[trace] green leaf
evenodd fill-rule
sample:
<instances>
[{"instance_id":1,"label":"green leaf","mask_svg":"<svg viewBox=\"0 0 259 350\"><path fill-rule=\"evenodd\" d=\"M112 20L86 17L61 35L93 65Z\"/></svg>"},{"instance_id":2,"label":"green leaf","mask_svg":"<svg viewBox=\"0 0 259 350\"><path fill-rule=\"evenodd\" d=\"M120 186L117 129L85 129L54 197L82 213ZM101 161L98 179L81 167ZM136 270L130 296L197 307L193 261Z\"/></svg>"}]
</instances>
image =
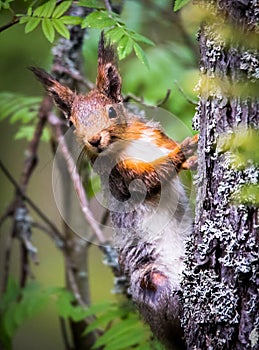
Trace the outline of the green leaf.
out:
<instances>
[{"instance_id":1,"label":"green leaf","mask_svg":"<svg viewBox=\"0 0 259 350\"><path fill-rule=\"evenodd\" d=\"M123 315L124 315L125 311L117 307L113 309L112 308L108 308L104 314L100 315L98 315L97 319L90 324L86 329L84 333L85 334L87 334L91 332L96 329L101 327L106 328L107 324L117 319Z\"/></svg>"},{"instance_id":2,"label":"green leaf","mask_svg":"<svg viewBox=\"0 0 259 350\"><path fill-rule=\"evenodd\" d=\"M0 309L1 311L9 307L7 306L13 302L17 302L16 301L20 293L20 289L19 285L17 281L11 277L8 278L8 279L6 291L5 292L2 296L0 300Z\"/></svg>"},{"instance_id":3,"label":"green leaf","mask_svg":"<svg viewBox=\"0 0 259 350\"><path fill-rule=\"evenodd\" d=\"M114 27L116 28L112 28L107 31L106 30L106 35L109 40L113 43L118 42L125 33L125 30L121 27Z\"/></svg>"},{"instance_id":4,"label":"green leaf","mask_svg":"<svg viewBox=\"0 0 259 350\"><path fill-rule=\"evenodd\" d=\"M29 111L27 106L22 108L20 107L12 115L10 119L10 123L13 124L18 121L20 121L24 124L27 123L36 118L37 114L37 111Z\"/></svg>"},{"instance_id":5,"label":"green leaf","mask_svg":"<svg viewBox=\"0 0 259 350\"><path fill-rule=\"evenodd\" d=\"M92 305L88 307L86 317L89 316L97 314L103 313L103 310L107 310L117 304L112 303L109 301L103 301Z\"/></svg>"},{"instance_id":6,"label":"green leaf","mask_svg":"<svg viewBox=\"0 0 259 350\"><path fill-rule=\"evenodd\" d=\"M55 0L51 0L49 1L48 1L34 10L33 15L34 16L48 18L50 18L54 9L56 5L56 1Z\"/></svg>"},{"instance_id":7,"label":"green leaf","mask_svg":"<svg viewBox=\"0 0 259 350\"><path fill-rule=\"evenodd\" d=\"M73 313L73 307L71 303L74 299L73 295L67 291L65 289L60 295L56 303L57 308L59 316L66 318L70 317Z\"/></svg>"},{"instance_id":8,"label":"green leaf","mask_svg":"<svg viewBox=\"0 0 259 350\"><path fill-rule=\"evenodd\" d=\"M189 0L175 0L174 5L174 10L175 12L179 10L188 3L191 1Z\"/></svg>"},{"instance_id":9,"label":"green leaf","mask_svg":"<svg viewBox=\"0 0 259 350\"><path fill-rule=\"evenodd\" d=\"M120 60L124 59L127 56L132 52L133 47L133 43L134 43L132 39L126 35L124 36L123 36L121 40L120 40L118 45L117 48L118 55Z\"/></svg>"},{"instance_id":10,"label":"green leaf","mask_svg":"<svg viewBox=\"0 0 259 350\"><path fill-rule=\"evenodd\" d=\"M41 20L40 18L30 17L25 27L25 32L26 34L32 31L37 27Z\"/></svg>"},{"instance_id":11,"label":"green leaf","mask_svg":"<svg viewBox=\"0 0 259 350\"><path fill-rule=\"evenodd\" d=\"M44 18L42 21L42 29L44 34L48 41L52 43L54 41L55 35L55 31L51 20L47 18Z\"/></svg>"},{"instance_id":12,"label":"green leaf","mask_svg":"<svg viewBox=\"0 0 259 350\"><path fill-rule=\"evenodd\" d=\"M86 318L87 312L88 311L87 308L84 308L80 306L76 306L71 309L71 313L70 315L71 319L75 322L77 322Z\"/></svg>"},{"instance_id":13,"label":"green leaf","mask_svg":"<svg viewBox=\"0 0 259 350\"><path fill-rule=\"evenodd\" d=\"M31 18L26 16L22 17L19 19L19 24L23 24L28 22L28 20L29 22Z\"/></svg>"},{"instance_id":14,"label":"green leaf","mask_svg":"<svg viewBox=\"0 0 259 350\"><path fill-rule=\"evenodd\" d=\"M32 16L33 10L31 6L29 6L27 11L27 15L30 16Z\"/></svg>"},{"instance_id":15,"label":"green leaf","mask_svg":"<svg viewBox=\"0 0 259 350\"><path fill-rule=\"evenodd\" d=\"M32 140L34 133L35 127L33 126L21 126L17 133L15 134L14 139L17 140L21 139L25 139L29 141Z\"/></svg>"},{"instance_id":16,"label":"green leaf","mask_svg":"<svg viewBox=\"0 0 259 350\"><path fill-rule=\"evenodd\" d=\"M90 13L83 21L82 24L82 28L90 27L93 28L98 28L103 29L103 28L112 26L116 25L116 21L113 19L108 11L98 11Z\"/></svg>"},{"instance_id":17,"label":"green leaf","mask_svg":"<svg viewBox=\"0 0 259 350\"><path fill-rule=\"evenodd\" d=\"M34 110L38 109L38 106L42 98L38 97L28 97L11 93L0 93L0 121L10 116L17 111L26 106L27 106L28 112L33 109Z\"/></svg>"},{"instance_id":18,"label":"green leaf","mask_svg":"<svg viewBox=\"0 0 259 350\"><path fill-rule=\"evenodd\" d=\"M99 347L108 344L112 344L110 343L119 337L119 338L126 333L127 334L131 328L135 328L136 330L136 319L132 318L128 318L130 319L123 320L123 322L119 322L119 323L114 325L108 330L100 337L98 338L93 347L93 349L95 349Z\"/></svg>"},{"instance_id":19,"label":"green leaf","mask_svg":"<svg viewBox=\"0 0 259 350\"><path fill-rule=\"evenodd\" d=\"M246 205L250 205L254 206L259 207L259 184L249 184L242 186L233 196L234 202L238 203L239 204L241 203Z\"/></svg>"},{"instance_id":20,"label":"green leaf","mask_svg":"<svg viewBox=\"0 0 259 350\"><path fill-rule=\"evenodd\" d=\"M10 5L9 4L15 0L7 0L3 1L0 1L0 11L2 7L6 10L9 10L10 9Z\"/></svg>"},{"instance_id":21,"label":"green leaf","mask_svg":"<svg viewBox=\"0 0 259 350\"><path fill-rule=\"evenodd\" d=\"M80 6L88 7L91 8L100 9L104 9L105 7L103 1L99 0L80 0L78 4Z\"/></svg>"},{"instance_id":22,"label":"green leaf","mask_svg":"<svg viewBox=\"0 0 259 350\"><path fill-rule=\"evenodd\" d=\"M62 22L63 23L67 25L80 25L82 22L82 18L78 16L62 16L60 19Z\"/></svg>"},{"instance_id":23,"label":"green leaf","mask_svg":"<svg viewBox=\"0 0 259 350\"><path fill-rule=\"evenodd\" d=\"M131 37L135 40L139 42L142 42L149 45L153 46L155 45L153 41L152 41L146 37L138 33L135 32L131 34Z\"/></svg>"},{"instance_id":24,"label":"green leaf","mask_svg":"<svg viewBox=\"0 0 259 350\"><path fill-rule=\"evenodd\" d=\"M122 350L127 349L130 347L134 347L138 350L138 344L144 341L145 340L143 336L143 329L139 328L137 324L136 323L132 329L125 329L125 332L119 335L115 334L110 340L106 342L105 350Z\"/></svg>"},{"instance_id":25,"label":"green leaf","mask_svg":"<svg viewBox=\"0 0 259 350\"><path fill-rule=\"evenodd\" d=\"M72 1L62 1L55 9L52 15L53 18L58 18L62 16L70 7L72 3Z\"/></svg>"},{"instance_id":26,"label":"green leaf","mask_svg":"<svg viewBox=\"0 0 259 350\"><path fill-rule=\"evenodd\" d=\"M134 43L133 46L135 52L137 56L144 65L148 68L149 68L149 64L144 51L142 49L137 43Z\"/></svg>"},{"instance_id":27,"label":"green leaf","mask_svg":"<svg viewBox=\"0 0 259 350\"><path fill-rule=\"evenodd\" d=\"M7 100L2 99L3 96L0 95L0 121L5 119L14 112L17 108L16 102L15 104L13 100L5 99Z\"/></svg>"},{"instance_id":28,"label":"green leaf","mask_svg":"<svg viewBox=\"0 0 259 350\"><path fill-rule=\"evenodd\" d=\"M66 26L64 24L60 19L53 19L52 22L53 25L56 30L59 34L67 39L71 38L70 37L70 33Z\"/></svg>"},{"instance_id":29,"label":"green leaf","mask_svg":"<svg viewBox=\"0 0 259 350\"><path fill-rule=\"evenodd\" d=\"M17 304L15 303L14 303L10 305L7 311L4 316L3 322L4 330L8 337L12 338L16 330L18 325L16 323L14 316L15 313L17 308Z\"/></svg>"},{"instance_id":30,"label":"green leaf","mask_svg":"<svg viewBox=\"0 0 259 350\"><path fill-rule=\"evenodd\" d=\"M35 283L29 283L26 287L22 289L22 296L21 300L16 299L11 304L9 299L9 302L7 305L6 311L3 316L3 324L4 330L8 337L12 337L19 326L26 320L32 316L39 312L46 303L48 301L48 297L40 287L40 286Z\"/></svg>"},{"instance_id":31,"label":"green leaf","mask_svg":"<svg viewBox=\"0 0 259 350\"><path fill-rule=\"evenodd\" d=\"M93 176L87 185L86 192L87 192L87 196L89 199L93 198L96 193L100 192L101 184L100 177L98 176Z\"/></svg>"},{"instance_id":32,"label":"green leaf","mask_svg":"<svg viewBox=\"0 0 259 350\"><path fill-rule=\"evenodd\" d=\"M51 135L49 130L45 127L43 130L41 137L41 140L45 142L49 142L51 139Z\"/></svg>"}]
</instances>

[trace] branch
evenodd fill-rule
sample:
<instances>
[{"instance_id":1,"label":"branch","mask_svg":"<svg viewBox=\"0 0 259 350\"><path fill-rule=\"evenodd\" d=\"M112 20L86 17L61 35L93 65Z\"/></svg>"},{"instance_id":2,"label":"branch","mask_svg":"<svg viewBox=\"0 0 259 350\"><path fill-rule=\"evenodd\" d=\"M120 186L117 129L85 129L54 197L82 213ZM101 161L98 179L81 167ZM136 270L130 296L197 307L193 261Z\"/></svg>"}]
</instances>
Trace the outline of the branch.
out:
<instances>
[{"instance_id":1,"label":"branch","mask_svg":"<svg viewBox=\"0 0 259 350\"><path fill-rule=\"evenodd\" d=\"M0 159L0 167L3 172L8 179L12 184L16 190L21 199L26 201L33 209L52 230L52 238L53 238L59 242L63 242L63 236L62 234L55 225L55 224L51 222L48 218L32 200L27 196L19 185L4 165Z\"/></svg>"},{"instance_id":2,"label":"branch","mask_svg":"<svg viewBox=\"0 0 259 350\"><path fill-rule=\"evenodd\" d=\"M175 79L174 83L178 89L179 91L187 101L188 102L193 105L197 106L198 103L194 100L189 98L185 93L181 87Z\"/></svg>"},{"instance_id":3,"label":"branch","mask_svg":"<svg viewBox=\"0 0 259 350\"><path fill-rule=\"evenodd\" d=\"M47 121L47 116L51 109L53 104L49 96L46 95L41 104L39 110L39 119L35 129L33 138L30 142L26 151L26 156L25 160L22 174L21 179L21 187L24 192L26 188L31 175L37 163L37 156L36 156L41 137L44 127Z\"/></svg>"},{"instance_id":4,"label":"branch","mask_svg":"<svg viewBox=\"0 0 259 350\"><path fill-rule=\"evenodd\" d=\"M54 73L58 73L60 74L65 73L70 76L73 80L77 81L85 86L90 90L91 90L94 88L94 84L90 81L83 77L82 76L79 72L74 69L74 71L71 70L66 67L62 66L58 63L54 63L56 64L53 64L52 71Z\"/></svg>"},{"instance_id":5,"label":"branch","mask_svg":"<svg viewBox=\"0 0 259 350\"><path fill-rule=\"evenodd\" d=\"M10 267L11 249L12 245L12 241L13 237L10 235L7 236L7 241L5 247L4 259L3 266L4 264L3 275L3 283L2 290L4 293L7 285L9 273Z\"/></svg>"},{"instance_id":6,"label":"branch","mask_svg":"<svg viewBox=\"0 0 259 350\"><path fill-rule=\"evenodd\" d=\"M156 107L160 107L167 102L169 98L171 93L171 89L168 89L165 96L161 101L157 103Z\"/></svg>"},{"instance_id":7,"label":"branch","mask_svg":"<svg viewBox=\"0 0 259 350\"><path fill-rule=\"evenodd\" d=\"M112 7L109 0L104 0L106 9L109 11L112 11Z\"/></svg>"},{"instance_id":8,"label":"branch","mask_svg":"<svg viewBox=\"0 0 259 350\"><path fill-rule=\"evenodd\" d=\"M15 15L10 22L0 27L0 33L6 30L16 24L19 23L20 20Z\"/></svg>"},{"instance_id":9,"label":"branch","mask_svg":"<svg viewBox=\"0 0 259 350\"><path fill-rule=\"evenodd\" d=\"M54 114L49 114L49 123L54 126L55 134L56 132L56 137L59 143L63 156L66 162L68 171L69 173L75 189L78 195L82 211L86 220L89 224L93 231L97 237L100 243L105 243L106 241L102 231L96 221L89 207L88 201L86 197L84 189L82 185L80 177L76 169L76 166L74 162L66 144L64 138L60 125L59 120Z\"/></svg>"}]
</instances>

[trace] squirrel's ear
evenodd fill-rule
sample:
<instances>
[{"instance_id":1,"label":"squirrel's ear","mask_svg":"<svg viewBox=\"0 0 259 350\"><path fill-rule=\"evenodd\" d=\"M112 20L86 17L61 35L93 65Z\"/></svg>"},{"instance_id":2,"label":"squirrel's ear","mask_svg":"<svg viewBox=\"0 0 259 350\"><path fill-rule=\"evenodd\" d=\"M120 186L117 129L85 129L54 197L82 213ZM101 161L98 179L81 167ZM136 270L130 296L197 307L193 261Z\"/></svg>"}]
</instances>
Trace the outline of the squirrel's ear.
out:
<instances>
[{"instance_id":1,"label":"squirrel's ear","mask_svg":"<svg viewBox=\"0 0 259 350\"><path fill-rule=\"evenodd\" d=\"M117 57L114 48L110 43L105 41L103 32L102 31L98 49L98 68L96 84L98 90L106 95L113 100L113 102L117 103L122 101L121 90L121 78L117 66Z\"/></svg>"},{"instance_id":2,"label":"squirrel's ear","mask_svg":"<svg viewBox=\"0 0 259 350\"><path fill-rule=\"evenodd\" d=\"M71 111L75 95L69 88L62 85L43 69L34 67L30 67L29 69L35 74L38 79L43 85L45 89L53 99L56 104L60 110L64 113L67 118L69 118L71 114Z\"/></svg>"}]
</instances>

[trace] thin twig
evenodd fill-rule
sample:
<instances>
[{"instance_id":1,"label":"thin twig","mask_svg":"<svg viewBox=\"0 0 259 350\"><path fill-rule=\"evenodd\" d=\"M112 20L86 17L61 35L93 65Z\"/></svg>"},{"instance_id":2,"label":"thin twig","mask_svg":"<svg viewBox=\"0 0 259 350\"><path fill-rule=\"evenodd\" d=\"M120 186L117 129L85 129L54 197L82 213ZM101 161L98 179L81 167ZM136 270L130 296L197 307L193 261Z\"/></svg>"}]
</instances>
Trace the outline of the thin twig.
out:
<instances>
[{"instance_id":1,"label":"thin twig","mask_svg":"<svg viewBox=\"0 0 259 350\"><path fill-rule=\"evenodd\" d=\"M60 317L59 318L60 325L62 336L62 337L65 347L66 350L71 350L72 348L69 342L68 334L67 333L66 324L64 318Z\"/></svg>"},{"instance_id":2,"label":"thin twig","mask_svg":"<svg viewBox=\"0 0 259 350\"><path fill-rule=\"evenodd\" d=\"M64 73L69 75L72 79L81 83L85 86L90 90L91 90L94 88L94 84L90 81L82 77L82 75L78 72L73 72L69 69L56 63L56 64L53 65L52 70L53 73L57 72L58 73Z\"/></svg>"},{"instance_id":3,"label":"thin twig","mask_svg":"<svg viewBox=\"0 0 259 350\"><path fill-rule=\"evenodd\" d=\"M56 240L64 242L63 241L63 236L62 234L55 225L55 224L50 221L49 219L39 208L24 192L16 181L4 165L0 159L0 167L1 169L5 175L15 188L17 192L23 200L25 200L33 209L42 219L52 230L53 232L53 236Z\"/></svg>"},{"instance_id":4,"label":"thin twig","mask_svg":"<svg viewBox=\"0 0 259 350\"><path fill-rule=\"evenodd\" d=\"M87 222L88 222L93 231L97 237L100 243L104 243L106 240L104 236L102 231L96 221L90 209L80 177L77 171L76 165L74 162L66 144L64 140L64 137L62 133L58 119L55 115L51 114L49 117L49 122L53 125L55 129L56 135L58 141L64 158L67 164L67 168L76 191L80 202L81 209Z\"/></svg>"},{"instance_id":5,"label":"thin twig","mask_svg":"<svg viewBox=\"0 0 259 350\"><path fill-rule=\"evenodd\" d=\"M55 234L52 229L50 229L46 226L40 223L33 221L31 224L31 226L40 230L48 234L55 242L58 248L63 248L64 244L64 240L60 241L59 238L57 241L57 238Z\"/></svg>"},{"instance_id":6,"label":"thin twig","mask_svg":"<svg viewBox=\"0 0 259 350\"><path fill-rule=\"evenodd\" d=\"M126 102L130 102L128 101L132 100L136 102L144 105L147 106L144 102L144 101L143 97L138 97L131 93L128 93L128 94L124 96L123 101Z\"/></svg>"},{"instance_id":7,"label":"thin twig","mask_svg":"<svg viewBox=\"0 0 259 350\"><path fill-rule=\"evenodd\" d=\"M6 30L14 25L19 23L20 20L15 15L12 20L8 23L0 27L0 33Z\"/></svg>"},{"instance_id":8,"label":"thin twig","mask_svg":"<svg viewBox=\"0 0 259 350\"><path fill-rule=\"evenodd\" d=\"M109 218L110 214L109 210L107 209L106 209L103 214L101 220L101 224L102 226L106 225L107 222Z\"/></svg>"},{"instance_id":9,"label":"thin twig","mask_svg":"<svg viewBox=\"0 0 259 350\"><path fill-rule=\"evenodd\" d=\"M9 275L10 265L11 252L13 235L8 234L7 239L5 247L5 255L4 262L3 279L3 284L2 288L3 292L7 289L6 288L8 280Z\"/></svg>"},{"instance_id":10,"label":"thin twig","mask_svg":"<svg viewBox=\"0 0 259 350\"><path fill-rule=\"evenodd\" d=\"M166 103L169 98L171 93L171 89L168 89L165 96L161 101L157 103L156 107L160 107L164 104Z\"/></svg>"},{"instance_id":11,"label":"thin twig","mask_svg":"<svg viewBox=\"0 0 259 350\"><path fill-rule=\"evenodd\" d=\"M70 265L69 267L67 263L66 270L67 276L74 296L79 306L86 307L86 305L84 301L81 296L81 294L78 288L77 282L76 282L74 274Z\"/></svg>"},{"instance_id":12,"label":"thin twig","mask_svg":"<svg viewBox=\"0 0 259 350\"><path fill-rule=\"evenodd\" d=\"M193 105L197 106L197 102L194 100L188 97L180 86L176 80L175 79L174 83L183 96L187 101L188 102Z\"/></svg>"},{"instance_id":13,"label":"thin twig","mask_svg":"<svg viewBox=\"0 0 259 350\"><path fill-rule=\"evenodd\" d=\"M20 287L23 288L24 288L26 284L27 278L29 275L32 279L33 278L33 274L31 269L30 268L29 257L28 250L24 242L21 242L20 247L21 255L20 253L21 258L20 269Z\"/></svg>"},{"instance_id":14,"label":"thin twig","mask_svg":"<svg viewBox=\"0 0 259 350\"><path fill-rule=\"evenodd\" d=\"M112 11L112 8L109 0L104 0L106 9L109 11Z\"/></svg>"},{"instance_id":15,"label":"thin twig","mask_svg":"<svg viewBox=\"0 0 259 350\"><path fill-rule=\"evenodd\" d=\"M37 161L37 152L41 137L44 127L47 121L47 116L51 109L53 104L49 96L46 95L43 100L40 106L38 115L39 119L35 129L33 137L29 144L25 154L26 154L26 159L25 157L24 165L21 178L20 185L23 191L25 191L29 181L31 175L36 165Z\"/></svg>"},{"instance_id":16,"label":"thin twig","mask_svg":"<svg viewBox=\"0 0 259 350\"><path fill-rule=\"evenodd\" d=\"M14 203L11 203L9 206L0 218L0 227L9 216L13 215L14 209Z\"/></svg>"}]
</instances>

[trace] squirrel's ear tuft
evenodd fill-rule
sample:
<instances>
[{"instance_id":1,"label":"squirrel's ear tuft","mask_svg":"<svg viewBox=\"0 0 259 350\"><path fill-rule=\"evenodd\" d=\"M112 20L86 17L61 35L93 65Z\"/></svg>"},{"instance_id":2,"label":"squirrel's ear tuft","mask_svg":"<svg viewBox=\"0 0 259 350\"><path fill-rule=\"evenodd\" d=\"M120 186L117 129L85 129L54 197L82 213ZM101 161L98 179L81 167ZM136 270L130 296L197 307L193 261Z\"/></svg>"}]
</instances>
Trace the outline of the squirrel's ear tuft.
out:
<instances>
[{"instance_id":1,"label":"squirrel's ear tuft","mask_svg":"<svg viewBox=\"0 0 259 350\"><path fill-rule=\"evenodd\" d=\"M69 88L62 85L43 69L34 67L30 67L29 69L33 72L39 81L41 82L45 89L53 99L57 106L65 115L68 119L71 115L71 111L75 95Z\"/></svg>"},{"instance_id":2,"label":"squirrel's ear tuft","mask_svg":"<svg viewBox=\"0 0 259 350\"><path fill-rule=\"evenodd\" d=\"M121 90L121 78L117 66L117 56L114 47L109 43L111 42L106 42L104 37L104 33L102 31L98 49L98 65L97 80L96 82L98 90L106 95L113 100L113 102L117 103L122 101Z\"/></svg>"}]
</instances>

